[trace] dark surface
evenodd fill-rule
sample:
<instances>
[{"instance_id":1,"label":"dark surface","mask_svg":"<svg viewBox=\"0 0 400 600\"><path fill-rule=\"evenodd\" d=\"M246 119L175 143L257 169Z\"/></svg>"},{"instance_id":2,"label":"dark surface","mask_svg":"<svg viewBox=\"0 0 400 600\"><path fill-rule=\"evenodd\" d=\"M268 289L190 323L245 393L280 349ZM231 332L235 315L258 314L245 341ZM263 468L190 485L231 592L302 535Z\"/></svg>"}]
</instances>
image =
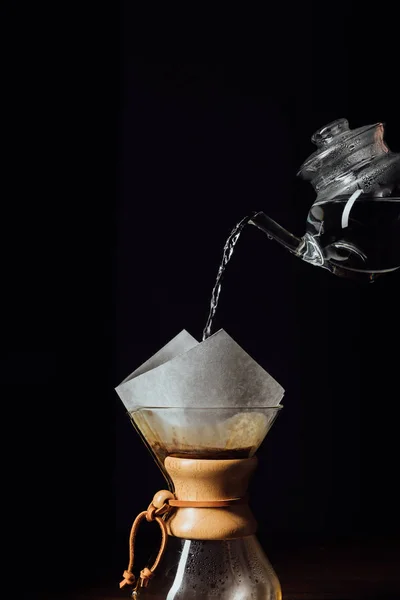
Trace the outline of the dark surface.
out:
<instances>
[{"instance_id":1,"label":"dark surface","mask_svg":"<svg viewBox=\"0 0 400 600\"><path fill-rule=\"evenodd\" d=\"M207 317L209 299L224 242L234 224L251 210L262 210L298 235L304 232L306 214L315 195L310 185L295 178L296 171L313 149L310 138L315 129L339 117L347 117L352 127L385 120L389 147L400 152L397 80L397 16L389 3L315 2L269 4L267 16L229 10L220 21L215 11L194 16L153 11L146 17L135 13L135 5L73 4L11 8L4 22L11 33L6 59L10 80L3 84L10 101L3 114L10 129L3 172L9 184L2 206L2 257L1 358L4 407L15 409L15 417L3 416L6 464L10 466L11 509L3 509L17 552L19 595L48 589L53 600L67 587L84 589L118 581L127 559L127 536L133 519L166 483L136 434L113 387L183 328L199 338ZM400 535L398 485L398 405L399 275L391 275L367 287L341 280L295 259L253 227L244 231L225 278L216 327L222 327L285 387L284 407L259 453L260 466L252 482L251 503L260 525L259 536L274 564L281 565L282 581L304 590L303 551L285 556L289 548L313 547L313 539L330 549L335 540L344 540L331 562L322 551L304 567L309 582L328 569L323 592L343 583L334 568L348 578L352 540L362 539L373 548L366 559L354 558L355 586L384 595L391 579L385 565L396 571L397 558L385 558Z\"/></svg>"}]
</instances>

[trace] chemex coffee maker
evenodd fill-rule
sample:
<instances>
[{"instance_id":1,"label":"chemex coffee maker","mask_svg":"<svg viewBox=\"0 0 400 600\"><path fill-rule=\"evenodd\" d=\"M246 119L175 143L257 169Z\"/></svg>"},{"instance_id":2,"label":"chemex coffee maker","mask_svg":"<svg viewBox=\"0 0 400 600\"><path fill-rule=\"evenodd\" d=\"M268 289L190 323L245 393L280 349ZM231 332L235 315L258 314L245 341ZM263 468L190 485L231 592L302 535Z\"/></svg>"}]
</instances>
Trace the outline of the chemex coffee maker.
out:
<instances>
[{"instance_id":1,"label":"chemex coffee maker","mask_svg":"<svg viewBox=\"0 0 400 600\"><path fill-rule=\"evenodd\" d=\"M307 217L305 234L301 237L292 234L262 212L255 214L249 222L265 232L292 253L310 264L328 269L333 274L357 280L373 281L376 277L400 268L400 154L391 152L384 139L384 126L381 122L351 130L347 119L339 119L318 130L311 138L317 149L303 164L298 173L303 179L310 181L317 195Z\"/></svg>"},{"instance_id":2,"label":"chemex coffee maker","mask_svg":"<svg viewBox=\"0 0 400 600\"><path fill-rule=\"evenodd\" d=\"M165 476L167 489L156 492L147 509L140 513L133 523L129 543L130 557L120 585L129 587L133 598L147 598L155 600L202 600L211 598L221 600L282 600L279 581L256 537L257 522L249 507L247 492L249 481L257 465L256 452L272 425L281 407L284 389L236 343L223 329L199 343L184 330L119 385L117 390L137 430ZM156 521L161 529L159 554L147 565L135 565L135 544L137 531L147 521Z\"/></svg>"}]
</instances>

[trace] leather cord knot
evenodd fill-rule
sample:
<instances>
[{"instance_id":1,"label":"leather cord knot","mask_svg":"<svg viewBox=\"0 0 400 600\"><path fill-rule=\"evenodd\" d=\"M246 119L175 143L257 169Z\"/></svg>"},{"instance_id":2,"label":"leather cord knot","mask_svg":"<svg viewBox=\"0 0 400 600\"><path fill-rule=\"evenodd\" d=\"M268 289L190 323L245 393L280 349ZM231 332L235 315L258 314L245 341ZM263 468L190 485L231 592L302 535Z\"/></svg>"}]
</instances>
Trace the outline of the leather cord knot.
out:
<instances>
[{"instance_id":1,"label":"leather cord knot","mask_svg":"<svg viewBox=\"0 0 400 600\"><path fill-rule=\"evenodd\" d=\"M153 571L146 567L140 572L141 586L143 587L147 587L151 579L154 575Z\"/></svg>"},{"instance_id":2,"label":"leather cord knot","mask_svg":"<svg viewBox=\"0 0 400 600\"><path fill-rule=\"evenodd\" d=\"M159 551L154 563L151 568L146 567L140 571L140 578L137 582L136 588L141 587L147 587L148 584L160 562L165 551L168 537L166 524L163 518L166 514L174 509L168 505L168 500L175 497L171 492L163 490L155 495L153 501L149 506L147 510L140 513L134 521L130 532L129 547L130 554L128 567L123 574L124 579L119 584L121 589L127 585L133 585L136 579L133 573L135 546L136 537L139 526L143 520L150 522L157 522L161 531L161 542Z\"/></svg>"},{"instance_id":3,"label":"leather cord knot","mask_svg":"<svg viewBox=\"0 0 400 600\"><path fill-rule=\"evenodd\" d=\"M123 581L121 581L119 585L121 589L122 588L126 585L134 585L136 579L134 575L131 571L125 570L123 573Z\"/></svg>"}]
</instances>

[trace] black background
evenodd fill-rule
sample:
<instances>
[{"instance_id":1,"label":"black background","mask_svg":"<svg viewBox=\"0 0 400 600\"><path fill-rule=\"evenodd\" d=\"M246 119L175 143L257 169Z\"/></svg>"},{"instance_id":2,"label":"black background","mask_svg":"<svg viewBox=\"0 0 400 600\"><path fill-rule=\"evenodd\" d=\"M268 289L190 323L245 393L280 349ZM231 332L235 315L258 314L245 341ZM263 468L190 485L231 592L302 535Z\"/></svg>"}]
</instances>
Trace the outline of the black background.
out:
<instances>
[{"instance_id":1,"label":"black background","mask_svg":"<svg viewBox=\"0 0 400 600\"><path fill-rule=\"evenodd\" d=\"M121 380L183 328L199 339L208 313L209 299L225 240L235 222L253 210L262 210L300 236L314 193L310 185L295 178L298 167L313 150L310 138L316 128L343 116L355 127L384 120L390 149L400 152L400 123L398 113L398 62L393 12L387 2L373 3L370 9L355 3L284 3L268 6L265 14L167 14L156 11L145 19L129 2L104 8L79 6L10 10L7 16L15 30L6 61L10 71L8 122L10 129L5 175L10 179L2 225L4 289L2 360L5 404L16 408L15 432L8 436L8 418L2 421L11 467L12 538L29 546L29 559L19 556L33 589L59 585L61 571L64 587L119 577L127 560L127 537L132 520L165 483L135 433L114 390ZM226 274L216 322L285 387L284 409L259 453L260 466L252 485L252 505L260 523L259 536L270 558L298 544L376 539L382 546L399 541L398 496L398 402L399 276L395 273L366 286L345 281L297 260L254 228L245 229Z\"/></svg>"}]
</instances>

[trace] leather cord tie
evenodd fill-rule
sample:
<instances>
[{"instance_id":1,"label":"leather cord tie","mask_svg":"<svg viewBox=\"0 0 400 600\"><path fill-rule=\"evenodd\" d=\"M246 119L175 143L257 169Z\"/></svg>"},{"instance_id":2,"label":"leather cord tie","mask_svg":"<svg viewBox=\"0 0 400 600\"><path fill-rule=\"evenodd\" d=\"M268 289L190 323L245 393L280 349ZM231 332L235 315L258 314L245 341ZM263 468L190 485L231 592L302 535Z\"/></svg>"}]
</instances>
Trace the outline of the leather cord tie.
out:
<instances>
[{"instance_id":1,"label":"leather cord tie","mask_svg":"<svg viewBox=\"0 0 400 600\"><path fill-rule=\"evenodd\" d=\"M127 585L134 585L136 580L135 592L141 587L147 587L165 552L168 537L168 533L165 518L173 511L177 508L193 507L194 508L216 508L247 503L247 497L217 500L213 501L192 501L176 500L174 495L169 491L164 490L157 492L147 510L140 513L133 522L130 534L129 543L129 563L127 568L123 573L123 579L118 586L122 588ZM161 533L161 542L159 551L153 564L150 568L146 567L140 571L140 576L137 581L133 572L135 548L135 542L138 529L143 520L150 522L156 521L160 527Z\"/></svg>"}]
</instances>

